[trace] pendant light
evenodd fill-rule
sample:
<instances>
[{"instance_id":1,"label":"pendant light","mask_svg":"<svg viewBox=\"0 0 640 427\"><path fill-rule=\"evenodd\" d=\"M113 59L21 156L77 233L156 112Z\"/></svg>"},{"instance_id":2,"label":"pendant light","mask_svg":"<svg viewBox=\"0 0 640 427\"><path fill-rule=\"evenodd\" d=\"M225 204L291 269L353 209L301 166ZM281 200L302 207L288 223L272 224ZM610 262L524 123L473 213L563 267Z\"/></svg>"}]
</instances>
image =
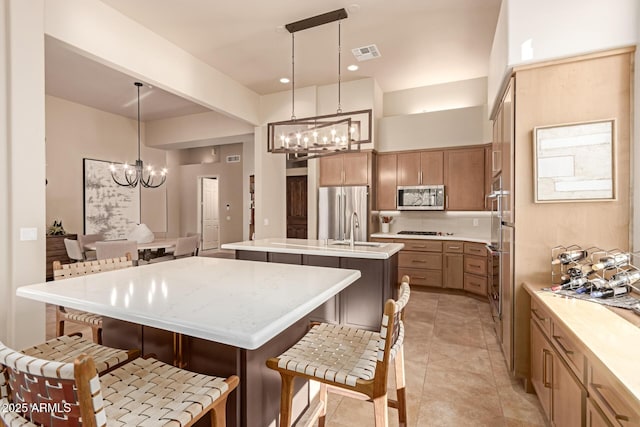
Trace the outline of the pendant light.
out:
<instances>
[{"instance_id":1,"label":"pendant light","mask_svg":"<svg viewBox=\"0 0 640 427\"><path fill-rule=\"evenodd\" d=\"M135 188L139 183L142 187L149 188L157 188L165 183L168 169L164 168L157 172L150 165L145 168L141 157L140 108L140 88L144 85L140 82L133 83L137 88L137 117L138 157L133 166L126 163L123 165L121 171L113 164L110 165L110 169L112 178L115 183L121 186Z\"/></svg>"},{"instance_id":2,"label":"pendant light","mask_svg":"<svg viewBox=\"0 0 640 427\"><path fill-rule=\"evenodd\" d=\"M268 123L268 151L274 153L284 153L296 160L303 160L346 152L360 151L360 144L371 142L371 124L372 110L366 110L347 112L342 112L341 103L341 21L348 17L346 9L340 9L292 23L285 26L292 36L292 48L291 61L292 73L291 77L292 109L291 119L287 121ZM336 114L311 117L298 119L295 114L295 32L336 21L338 22L338 81L337 86L338 98Z\"/></svg>"}]
</instances>

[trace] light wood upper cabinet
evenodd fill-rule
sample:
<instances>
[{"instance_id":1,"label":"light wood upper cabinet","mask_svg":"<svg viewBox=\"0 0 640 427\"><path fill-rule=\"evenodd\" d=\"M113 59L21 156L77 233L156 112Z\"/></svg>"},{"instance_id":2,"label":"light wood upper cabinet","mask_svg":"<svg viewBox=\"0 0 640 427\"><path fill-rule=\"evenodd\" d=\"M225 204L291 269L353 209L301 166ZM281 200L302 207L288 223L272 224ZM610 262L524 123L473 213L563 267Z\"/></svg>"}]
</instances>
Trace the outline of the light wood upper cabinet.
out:
<instances>
[{"instance_id":1,"label":"light wood upper cabinet","mask_svg":"<svg viewBox=\"0 0 640 427\"><path fill-rule=\"evenodd\" d=\"M483 147L444 151L444 160L445 188L447 200L446 210L475 211L484 210L485 188L485 152Z\"/></svg>"},{"instance_id":2,"label":"light wood upper cabinet","mask_svg":"<svg viewBox=\"0 0 640 427\"><path fill-rule=\"evenodd\" d=\"M333 155L320 158L320 173L319 186L325 186L358 185L368 185L369 169L369 153L365 152L352 153Z\"/></svg>"},{"instance_id":3,"label":"light wood upper cabinet","mask_svg":"<svg viewBox=\"0 0 640 427\"><path fill-rule=\"evenodd\" d=\"M397 160L397 185L401 186L420 185L440 185L444 183L443 170L443 151L424 151L420 152L399 153Z\"/></svg>"},{"instance_id":4,"label":"light wood upper cabinet","mask_svg":"<svg viewBox=\"0 0 640 427\"><path fill-rule=\"evenodd\" d=\"M376 205L378 210L395 210L397 207L396 199L397 189L397 154L379 154L377 157L377 198Z\"/></svg>"}]
</instances>

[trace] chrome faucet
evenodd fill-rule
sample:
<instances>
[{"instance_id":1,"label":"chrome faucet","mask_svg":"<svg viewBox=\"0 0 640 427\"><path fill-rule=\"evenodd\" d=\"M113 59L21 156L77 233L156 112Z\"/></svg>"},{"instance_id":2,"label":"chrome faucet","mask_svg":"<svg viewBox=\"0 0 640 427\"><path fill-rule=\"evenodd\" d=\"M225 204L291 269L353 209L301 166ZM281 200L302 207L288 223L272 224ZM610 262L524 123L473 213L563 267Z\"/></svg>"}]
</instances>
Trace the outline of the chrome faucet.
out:
<instances>
[{"instance_id":1,"label":"chrome faucet","mask_svg":"<svg viewBox=\"0 0 640 427\"><path fill-rule=\"evenodd\" d=\"M349 242L351 247L355 247L355 233L354 229L359 227L359 221L357 213L354 211L351 216L351 222L350 237Z\"/></svg>"}]
</instances>

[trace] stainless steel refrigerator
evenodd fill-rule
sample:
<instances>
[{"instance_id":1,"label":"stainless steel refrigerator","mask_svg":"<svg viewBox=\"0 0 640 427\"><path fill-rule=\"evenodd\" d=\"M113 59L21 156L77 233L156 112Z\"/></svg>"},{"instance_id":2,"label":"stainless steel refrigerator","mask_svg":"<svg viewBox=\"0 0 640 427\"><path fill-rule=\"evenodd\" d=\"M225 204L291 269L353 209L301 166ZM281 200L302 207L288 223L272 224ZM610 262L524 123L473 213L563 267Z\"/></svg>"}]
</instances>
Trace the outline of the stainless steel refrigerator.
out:
<instances>
[{"instance_id":1,"label":"stainless steel refrigerator","mask_svg":"<svg viewBox=\"0 0 640 427\"><path fill-rule=\"evenodd\" d=\"M356 213L359 225L355 230L354 241L366 241L368 236L369 207L368 200L369 194L367 186L342 186L340 187L320 187L319 191L318 210L318 239L325 239L344 240L349 239L351 230L352 217L354 212Z\"/></svg>"}]
</instances>

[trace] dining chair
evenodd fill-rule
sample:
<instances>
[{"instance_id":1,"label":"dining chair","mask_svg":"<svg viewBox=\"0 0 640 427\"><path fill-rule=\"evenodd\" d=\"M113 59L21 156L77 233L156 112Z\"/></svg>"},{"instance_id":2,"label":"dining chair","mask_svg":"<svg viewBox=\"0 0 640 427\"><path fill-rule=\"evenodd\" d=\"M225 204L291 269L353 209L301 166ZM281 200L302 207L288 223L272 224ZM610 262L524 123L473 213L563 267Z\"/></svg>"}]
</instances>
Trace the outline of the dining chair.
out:
<instances>
[{"instance_id":1,"label":"dining chair","mask_svg":"<svg viewBox=\"0 0 640 427\"><path fill-rule=\"evenodd\" d=\"M193 256L197 255L199 244L199 235L193 235L186 237L181 237L177 238L176 243L175 249L173 253L173 258L178 258L188 256Z\"/></svg>"},{"instance_id":2,"label":"dining chair","mask_svg":"<svg viewBox=\"0 0 640 427\"><path fill-rule=\"evenodd\" d=\"M95 234L78 234L77 239L83 254L84 260L92 260L96 259L95 252L93 251L89 251L85 249L85 245L99 241L104 240L104 236L100 233Z\"/></svg>"},{"instance_id":3,"label":"dining chair","mask_svg":"<svg viewBox=\"0 0 640 427\"><path fill-rule=\"evenodd\" d=\"M195 256L198 256L201 244L201 235L200 233L188 232L186 234L187 237L196 236L197 236L197 248L195 252Z\"/></svg>"},{"instance_id":4,"label":"dining chair","mask_svg":"<svg viewBox=\"0 0 640 427\"><path fill-rule=\"evenodd\" d=\"M108 259L112 258L125 256L127 253L131 255L131 261L138 261L138 249L136 241L126 240L118 240L116 241L96 241L96 255L98 260Z\"/></svg>"},{"instance_id":5,"label":"dining chair","mask_svg":"<svg viewBox=\"0 0 640 427\"><path fill-rule=\"evenodd\" d=\"M75 261L84 261L84 255L82 250L78 241L66 238L64 238L64 243L66 250L68 258Z\"/></svg>"},{"instance_id":6,"label":"dining chair","mask_svg":"<svg viewBox=\"0 0 640 427\"><path fill-rule=\"evenodd\" d=\"M73 277L126 268L134 266L129 253L127 256L100 260L80 262L68 264L62 264L58 261L53 262L53 269L54 281ZM64 335L64 328L65 322L71 322L91 327L92 331L93 341L98 344L102 344L102 316L91 313L75 310L68 310L62 306L58 306L56 312L56 336L60 336Z\"/></svg>"},{"instance_id":7,"label":"dining chair","mask_svg":"<svg viewBox=\"0 0 640 427\"><path fill-rule=\"evenodd\" d=\"M336 324L319 323L313 325L308 333L289 349L279 356L266 361L267 366L279 372L281 377L280 427L291 427L292 405L295 378L299 377L320 382L320 406L314 414L312 422L317 418L319 427L325 426L327 393L330 392L373 401L375 427L388 427L388 407L398 408L399 425L406 426L407 417L403 345L404 337L404 309L409 300L410 293L409 276L403 276L396 301L389 299L385 304L381 324L380 333ZM397 400L390 400L387 395L387 388L389 365L394 362L396 382Z\"/></svg>"},{"instance_id":8,"label":"dining chair","mask_svg":"<svg viewBox=\"0 0 640 427\"><path fill-rule=\"evenodd\" d=\"M177 426L191 426L209 412L211 425L215 427L226 427L226 401L229 394L237 387L239 380L237 376L223 378L193 373L164 363L154 359L136 359L99 377L92 356L80 354L72 364L36 358L16 352L0 342L0 409L0 418L8 425L40 425L45 427L66 426L100 427L108 425L119 426L145 425L154 426L166 425ZM16 412L16 408L24 409L21 413ZM21 403L14 406L8 402Z\"/></svg>"}]
</instances>

